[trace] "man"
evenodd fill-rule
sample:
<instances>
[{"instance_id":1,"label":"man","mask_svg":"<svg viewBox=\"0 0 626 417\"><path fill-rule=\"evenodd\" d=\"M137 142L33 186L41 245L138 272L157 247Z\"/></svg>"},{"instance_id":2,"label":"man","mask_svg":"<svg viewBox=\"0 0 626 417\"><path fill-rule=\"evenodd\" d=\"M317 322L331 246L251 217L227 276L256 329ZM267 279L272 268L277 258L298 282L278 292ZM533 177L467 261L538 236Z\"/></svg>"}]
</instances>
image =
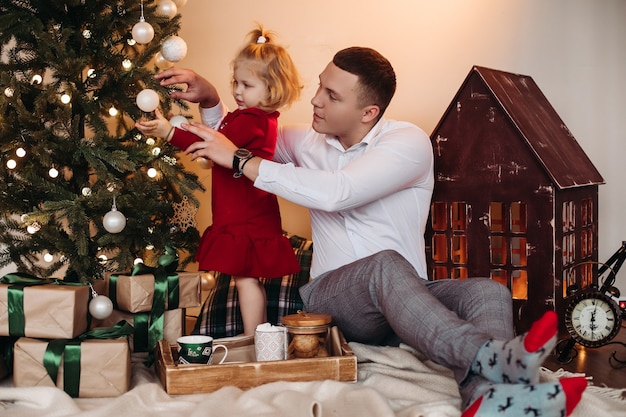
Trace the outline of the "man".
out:
<instances>
[{"instance_id":1,"label":"man","mask_svg":"<svg viewBox=\"0 0 626 417\"><path fill-rule=\"evenodd\" d=\"M163 85L187 83L186 92L173 92L172 97L199 103L204 124L193 123L182 127L203 138L186 149L192 158L204 157L243 174L257 187L309 208L315 249L310 282L300 290L307 311L330 314L349 340L373 344L393 343L399 340L421 351L431 359L453 370L463 399L464 416L491 416L501 409L514 416L536 411L548 415L570 415L587 385L584 378L568 378L555 383L538 384L538 369L556 342L557 320L553 312L546 313L526 334L513 339L511 296L505 287L489 279L427 281L423 236L434 182L432 149L428 135L410 123L386 120L382 116L395 92L396 80L392 66L381 54L369 48L353 47L338 52L320 75L318 89L311 102L313 106L312 129L286 128L279 137L274 161L263 160L236 148L228 139L208 126L216 127L226 110L213 86L190 70L171 69L157 75Z\"/></svg>"}]
</instances>

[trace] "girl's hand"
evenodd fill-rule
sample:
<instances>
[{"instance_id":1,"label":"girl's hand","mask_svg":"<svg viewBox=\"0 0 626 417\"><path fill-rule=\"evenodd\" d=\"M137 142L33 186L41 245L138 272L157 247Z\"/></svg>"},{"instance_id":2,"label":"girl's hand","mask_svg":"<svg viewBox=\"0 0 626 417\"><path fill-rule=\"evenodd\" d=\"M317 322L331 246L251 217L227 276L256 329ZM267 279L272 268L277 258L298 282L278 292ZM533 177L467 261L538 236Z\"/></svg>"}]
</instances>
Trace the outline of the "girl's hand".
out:
<instances>
[{"instance_id":1,"label":"girl's hand","mask_svg":"<svg viewBox=\"0 0 626 417\"><path fill-rule=\"evenodd\" d=\"M216 164L226 168L232 168L234 151L238 148L225 135L212 128L197 122L193 122L189 124L182 123L181 128L191 132L202 138L204 141L199 141L192 144L185 150L186 154L190 155L191 159L194 160L200 157L212 160Z\"/></svg>"}]
</instances>

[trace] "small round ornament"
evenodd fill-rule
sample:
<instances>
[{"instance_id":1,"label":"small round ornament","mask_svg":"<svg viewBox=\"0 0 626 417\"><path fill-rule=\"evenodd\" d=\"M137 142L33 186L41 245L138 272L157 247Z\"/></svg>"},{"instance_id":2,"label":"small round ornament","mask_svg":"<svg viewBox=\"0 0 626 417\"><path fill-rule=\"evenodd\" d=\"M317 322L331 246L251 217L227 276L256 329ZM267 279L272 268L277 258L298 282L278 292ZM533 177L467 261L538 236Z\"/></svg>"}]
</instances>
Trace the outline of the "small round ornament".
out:
<instances>
[{"instance_id":1,"label":"small round ornament","mask_svg":"<svg viewBox=\"0 0 626 417\"><path fill-rule=\"evenodd\" d=\"M179 36L174 35L167 38L163 43L161 49L161 53L164 58L169 61L173 62L177 62L181 60L186 56L187 50L187 45L185 41Z\"/></svg>"},{"instance_id":2,"label":"small round ornament","mask_svg":"<svg viewBox=\"0 0 626 417\"><path fill-rule=\"evenodd\" d=\"M184 123L189 123L189 121L185 116L181 115L176 115L169 119L170 124L175 127L179 127Z\"/></svg>"},{"instance_id":3,"label":"small round ornament","mask_svg":"<svg viewBox=\"0 0 626 417\"><path fill-rule=\"evenodd\" d=\"M177 6L175 2L171 0L159 0L155 13L158 15L166 17L170 19L174 17L177 13Z\"/></svg>"},{"instance_id":4,"label":"small round ornament","mask_svg":"<svg viewBox=\"0 0 626 417\"><path fill-rule=\"evenodd\" d=\"M132 37L137 43L142 44L146 44L150 42L154 37L154 30L152 26L143 19L142 19L132 27Z\"/></svg>"},{"instance_id":5,"label":"small round ornament","mask_svg":"<svg viewBox=\"0 0 626 417\"><path fill-rule=\"evenodd\" d=\"M175 64L165 59L161 53L162 52L157 52L155 55L154 60L155 64L159 69L164 70L170 68Z\"/></svg>"},{"instance_id":6,"label":"small round ornament","mask_svg":"<svg viewBox=\"0 0 626 417\"><path fill-rule=\"evenodd\" d=\"M93 318L102 320L108 318L112 314L113 310L113 304L111 300L107 296L101 295L96 295L89 303L89 312Z\"/></svg>"},{"instance_id":7,"label":"small round ornament","mask_svg":"<svg viewBox=\"0 0 626 417\"><path fill-rule=\"evenodd\" d=\"M104 229L110 233L118 233L122 231L125 227L126 223L126 219L124 215L120 211L119 213L114 205L111 210L112 211L107 212L103 218L103 225Z\"/></svg>"},{"instance_id":8,"label":"small round ornament","mask_svg":"<svg viewBox=\"0 0 626 417\"><path fill-rule=\"evenodd\" d=\"M158 107L160 99L158 93L151 89L144 89L137 95L136 100L137 105L142 111L147 112L152 112Z\"/></svg>"},{"instance_id":9,"label":"small round ornament","mask_svg":"<svg viewBox=\"0 0 626 417\"><path fill-rule=\"evenodd\" d=\"M198 157L196 160L196 162L200 168L205 169L212 169L213 165L213 161L207 158L202 157Z\"/></svg>"}]
</instances>

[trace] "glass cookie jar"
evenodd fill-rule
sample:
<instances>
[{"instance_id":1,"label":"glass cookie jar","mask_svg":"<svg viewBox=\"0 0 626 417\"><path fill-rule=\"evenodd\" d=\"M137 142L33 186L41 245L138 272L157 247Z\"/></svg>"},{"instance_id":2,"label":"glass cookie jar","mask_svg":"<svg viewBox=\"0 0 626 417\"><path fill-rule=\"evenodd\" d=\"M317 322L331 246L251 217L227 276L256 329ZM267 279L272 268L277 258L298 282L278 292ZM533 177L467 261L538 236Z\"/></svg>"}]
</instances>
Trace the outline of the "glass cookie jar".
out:
<instances>
[{"instance_id":1,"label":"glass cookie jar","mask_svg":"<svg viewBox=\"0 0 626 417\"><path fill-rule=\"evenodd\" d=\"M287 329L290 340L288 349L289 355L298 358L310 358L318 356L327 356L325 345L325 341L329 326L332 320L330 315L318 313L310 313L303 311L299 311L295 314L287 315L282 318L282 323Z\"/></svg>"}]
</instances>

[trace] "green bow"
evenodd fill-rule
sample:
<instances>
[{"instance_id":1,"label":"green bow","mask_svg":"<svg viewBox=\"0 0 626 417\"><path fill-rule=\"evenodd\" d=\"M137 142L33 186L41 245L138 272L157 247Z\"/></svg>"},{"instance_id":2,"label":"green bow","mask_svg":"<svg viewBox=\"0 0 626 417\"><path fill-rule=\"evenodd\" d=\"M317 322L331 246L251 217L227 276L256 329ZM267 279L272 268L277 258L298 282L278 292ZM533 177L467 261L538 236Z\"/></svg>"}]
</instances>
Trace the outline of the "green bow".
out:
<instances>
[{"instance_id":1,"label":"green bow","mask_svg":"<svg viewBox=\"0 0 626 417\"><path fill-rule=\"evenodd\" d=\"M131 276L150 274L154 276L155 283L151 313L135 313L134 318L135 336L134 334L134 351L138 352L143 351L151 352L163 337L164 316L166 301L169 309L174 309L178 307L179 299L179 278L176 272L178 265L178 259L176 251L170 247L165 247L165 253L158 258L158 267L149 267L142 263L135 264L131 271ZM109 295L115 304L118 275L111 275L109 283Z\"/></svg>"},{"instance_id":2,"label":"green bow","mask_svg":"<svg viewBox=\"0 0 626 417\"><path fill-rule=\"evenodd\" d=\"M56 384L60 364L62 359L64 360L63 369L64 370L63 381L64 391L72 397L78 397L80 384L80 365L81 349L80 345L82 341L90 339L114 339L132 334L134 330L132 325L123 320L112 327L92 330L82 334L74 339L61 339L51 340L48 345L44 354L43 365L51 379Z\"/></svg>"}]
</instances>

